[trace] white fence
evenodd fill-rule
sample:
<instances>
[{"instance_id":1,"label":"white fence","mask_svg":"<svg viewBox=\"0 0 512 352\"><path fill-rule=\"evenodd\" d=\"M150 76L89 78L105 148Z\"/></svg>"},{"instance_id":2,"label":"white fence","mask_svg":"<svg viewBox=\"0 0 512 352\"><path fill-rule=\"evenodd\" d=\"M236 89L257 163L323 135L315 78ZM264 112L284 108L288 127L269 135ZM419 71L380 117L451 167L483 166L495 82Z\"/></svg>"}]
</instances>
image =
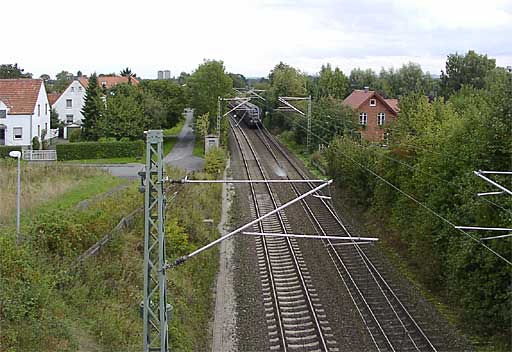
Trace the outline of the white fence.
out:
<instances>
[{"instance_id":1,"label":"white fence","mask_svg":"<svg viewBox=\"0 0 512 352\"><path fill-rule=\"evenodd\" d=\"M57 155L55 150L23 150L23 159L29 161L53 161L57 160Z\"/></svg>"}]
</instances>

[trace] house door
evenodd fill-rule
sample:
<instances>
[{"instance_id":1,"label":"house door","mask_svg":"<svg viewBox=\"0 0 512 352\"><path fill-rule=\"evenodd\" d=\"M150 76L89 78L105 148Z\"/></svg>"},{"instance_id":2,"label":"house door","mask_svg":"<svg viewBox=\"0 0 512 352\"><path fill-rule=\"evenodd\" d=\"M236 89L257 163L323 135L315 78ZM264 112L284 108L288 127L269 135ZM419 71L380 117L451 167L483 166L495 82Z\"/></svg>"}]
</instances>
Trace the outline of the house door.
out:
<instances>
[{"instance_id":1,"label":"house door","mask_svg":"<svg viewBox=\"0 0 512 352\"><path fill-rule=\"evenodd\" d=\"M0 125L0 145L5 145L5 141L6 127L5 125Z\"/></svg>"}]
</instances>

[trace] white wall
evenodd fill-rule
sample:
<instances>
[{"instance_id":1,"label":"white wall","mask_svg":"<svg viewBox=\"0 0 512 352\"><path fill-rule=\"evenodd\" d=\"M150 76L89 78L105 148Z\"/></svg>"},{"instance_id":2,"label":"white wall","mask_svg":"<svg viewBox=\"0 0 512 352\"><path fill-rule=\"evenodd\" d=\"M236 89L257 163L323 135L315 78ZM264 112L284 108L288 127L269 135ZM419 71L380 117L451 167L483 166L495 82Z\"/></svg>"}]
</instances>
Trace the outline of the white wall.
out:
<instances>
[{"instance_id":1,"label":"white wall","mask_svg":"<svg viewBox=\"0 0 512 352\"><path fill-rule=\"evenodd\" d=\"M38 136L41 141L41 133L43 129L47 129L47 133L45 139L49 140L50 118L50 106L44 84L41 84L41 86L36 103L34 107L34 111L32 116L32 126L31 141L34 136Z\"/></svg>"},{"instance_id":2,"label":"white wall","mask_svg":"<svg viewBox=\"0 0 512 352\"><path fill-rule=\"evenodd\" d=\"M67 125L67 115L73 115L73 124L80 125L82 121L83 117L81 111L84 103L85 97L85 87L82 86L78 80L74 80L66 89L57 100L54 104L53 107L59 115L59 119ZM72 108L66 108L66 102L69 98L72 100Z\"/></svg>"},{"instance_id":3,"label":"white wall","mask_svg":"<svg viewBox=\"0 0 512 352\"><path fill-rule=\"evenodd\" d=\"M14 146L27 146L31 144L31 138L30 134L31 128L31 115L7 115L7 119L1 119L0 124L6 125L5 140L5 145ZM14 139L13 131L14 127L22 127L22 139Z\"/></svg>"}]
</instances>

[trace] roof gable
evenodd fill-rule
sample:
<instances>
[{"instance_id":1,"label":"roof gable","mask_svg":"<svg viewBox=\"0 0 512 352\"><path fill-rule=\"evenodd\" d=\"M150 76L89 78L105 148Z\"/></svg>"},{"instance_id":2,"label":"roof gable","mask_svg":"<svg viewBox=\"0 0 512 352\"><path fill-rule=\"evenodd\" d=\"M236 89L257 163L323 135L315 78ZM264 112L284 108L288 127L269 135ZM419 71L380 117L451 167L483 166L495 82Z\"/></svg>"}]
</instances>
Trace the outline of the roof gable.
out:
<instances>
[{"instance_id":1,"label":"roof gable","mask_svg":"<svg viewBox=\"0 0 512 352\"><path fill-rule=\"evenodd\" d=\"M122 76L98 76L97 79L98 81L98 85L101 87L106 86L104 87L108 89L111 88L116 85L121 84L128 84L129 80L128 81L128 77ZM79 80L79 81L86 89L88 86L88 79L85 77L81 77L77 79ZM135 85L139 85L139 81L136 77L131 77L131 84Z\"/></svg>"},{"instance_id":2,"label":"roof gable","mask_svg":"<svg viewBox=\"0 0 512 352\"><path fill-rule=\"evenodd\" d=\"M0 99L9 109L9 114L15 115L18 114L33 114L38 97L43 81L39 79L0 79Z\"/></svg>"},{"instance_id":3,"label":"roof gable","mask_svg":"<svg viewBox=\"0 0 512 352\"><path fill-rule=\"evenodd\" d=\"M384 105L393 113L396 115L398 112L398 106L397 108L398 101L395 99L385 99L374 91L358 90L354 90L348 97L343 100L343 104L347 105L355 109L359 109L362 104L372 98L374 98L378 100Z\"/></svg>"}]
</instances>

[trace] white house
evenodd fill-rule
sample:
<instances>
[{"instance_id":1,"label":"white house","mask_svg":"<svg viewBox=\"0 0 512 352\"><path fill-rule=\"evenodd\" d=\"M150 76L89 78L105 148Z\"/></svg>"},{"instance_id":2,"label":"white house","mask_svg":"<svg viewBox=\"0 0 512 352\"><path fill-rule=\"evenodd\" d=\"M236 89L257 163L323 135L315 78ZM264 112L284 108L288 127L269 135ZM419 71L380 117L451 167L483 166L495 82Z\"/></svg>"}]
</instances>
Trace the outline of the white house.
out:
<instances>
[{"instance_id":1,"label":"white house","mask_svg":"<svg viewBox=\"0 0 512 352\"><path fill-rule=\"evenodd\" d=\"M33 139L36 135L40 140L43 129L47 131L45 139L50 139L50 106L43 81L39 79L0 79L0 145L17 146L30 147Z\"/></svg>"},{"instance_id":2,"label":"white house","mask_svg":"<svg viewBox=\"0 0 512 352\"><path fill-rule=\"evenodd\" d=\"M64 125L62 138L68 139L68 129L76 128L80 128L83 118L83 116L81 111L83 107L85 99L86 85L77 79L76 79L69 84L62 94L58 95L53 94L49 94L49 98L53 109L58 113L60 122L61 120Z\"/></svg>"}]
</instances>

